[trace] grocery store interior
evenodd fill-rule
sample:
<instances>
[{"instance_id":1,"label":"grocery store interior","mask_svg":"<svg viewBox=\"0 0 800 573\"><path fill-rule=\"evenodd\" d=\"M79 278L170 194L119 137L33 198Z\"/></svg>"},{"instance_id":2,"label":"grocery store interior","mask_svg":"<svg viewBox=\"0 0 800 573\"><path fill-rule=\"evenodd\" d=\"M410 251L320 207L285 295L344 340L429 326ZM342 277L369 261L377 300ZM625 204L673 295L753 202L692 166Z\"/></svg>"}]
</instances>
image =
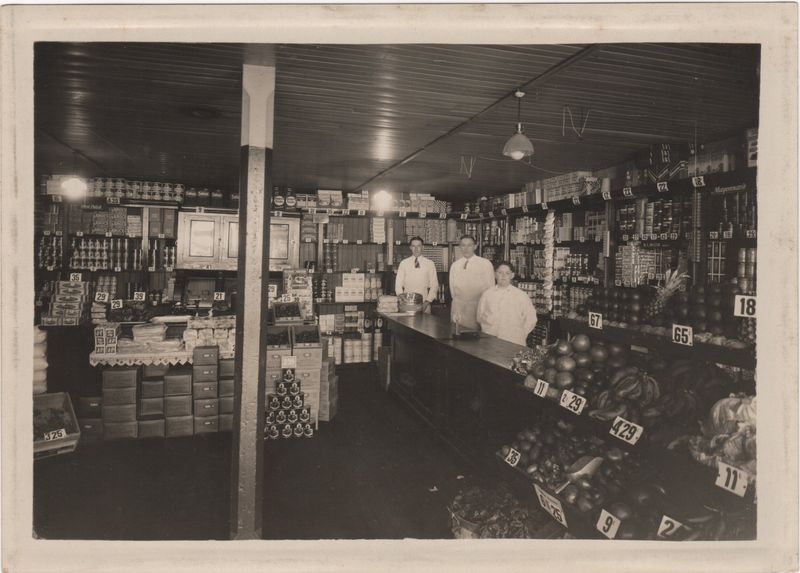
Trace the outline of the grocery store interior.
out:
<instances>
[{"instance_id":1,"label":"grocery store interior","mask_svg":"<svg viewBox=\"0 0 800 573\"><path fill-rule=\"evenodd\" d=\"M34 63L35 173L34 508L34 530L37 538L138 540L492 538L702 540L756 539L756 359L757 177L760 48L744 44L437 45L86 43L36 43ZM401 261L414 271L431 264L430 297L398 292ZM466 269L474 252L497 267L498 285L478 288ZM491 318L482 301L517 288L524 303ZM503 334L529 305L537 320L518 337ZM512 270L512 288L499 283Z\"/></svg>"}]
</instances>

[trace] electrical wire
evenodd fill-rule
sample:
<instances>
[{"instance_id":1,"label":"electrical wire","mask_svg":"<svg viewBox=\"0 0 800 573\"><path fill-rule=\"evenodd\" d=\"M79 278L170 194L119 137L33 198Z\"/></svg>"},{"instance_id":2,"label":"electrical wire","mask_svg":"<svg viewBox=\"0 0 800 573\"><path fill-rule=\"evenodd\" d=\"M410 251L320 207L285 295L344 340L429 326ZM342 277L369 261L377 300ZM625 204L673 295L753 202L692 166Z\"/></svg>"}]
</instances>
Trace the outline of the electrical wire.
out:
<instances>
[{"instance_id":1,"label":"electrical wire","mask_svg":"<svg viewBox=\"0 0 800 573\"><path fill-rule=\"evenodd\" d=\"M520 161L509 159L501 159L489 157L480 156L476 156L477 159L499 162L512 162L515 164L522 164L532 168L549 174L558 175L564 175L568 173L562 172L549 170L532 164L532 162Z\"/></svg>"}]
</instances>

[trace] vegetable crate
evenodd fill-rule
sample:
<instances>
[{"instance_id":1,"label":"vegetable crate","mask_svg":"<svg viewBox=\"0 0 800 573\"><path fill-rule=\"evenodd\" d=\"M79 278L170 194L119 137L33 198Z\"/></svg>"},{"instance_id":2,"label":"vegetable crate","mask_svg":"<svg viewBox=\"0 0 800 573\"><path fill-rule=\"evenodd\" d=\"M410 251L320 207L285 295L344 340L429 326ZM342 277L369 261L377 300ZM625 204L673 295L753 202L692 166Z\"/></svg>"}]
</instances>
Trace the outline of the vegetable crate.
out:
<instances>
[{"instance_id":1,"label":"vegetable crate","mask_svg":"<svg viewBox=\"0 0 800 573\"><path fill-rule=\"evenodd\" d=\"M41 394L33 397L34 459L38 459L73 452L76 448L80 438L80 430L70 397L67 393L59 393Z\"/></svg>"}]
</instances>

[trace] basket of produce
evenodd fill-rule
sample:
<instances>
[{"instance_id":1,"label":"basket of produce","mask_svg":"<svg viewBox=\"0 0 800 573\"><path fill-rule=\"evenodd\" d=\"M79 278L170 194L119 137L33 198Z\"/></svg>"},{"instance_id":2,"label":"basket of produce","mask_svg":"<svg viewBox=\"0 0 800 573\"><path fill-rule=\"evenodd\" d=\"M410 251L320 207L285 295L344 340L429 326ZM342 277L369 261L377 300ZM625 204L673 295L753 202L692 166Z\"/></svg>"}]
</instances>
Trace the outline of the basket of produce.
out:
<instances>
[{"instance_id":1,"label":"basket of produce","mask_svg":"<svg viewBox=\"0 0 800 573\"><path fill-rule=\"evenodd\" d=\"M532 512L520 504L519 500L503 486L490 490L477 486L472 486L460 491L448 508L451 516L451 527L455 538L460 539L491 538L532 538L537 529L549 521L547 515L538 511Z\"/></svg>"},{"instance_id":2,"label":"basket of produce","mask_svg":"<svg viewBox=\"0 0 800 573\"><path fill-rule=\"evenodd\" d=\"M299 325L292 328L293 336L293 347L320 347L321 343L319 327L314 325Z\"/></svg>"},{"instance_id":3,"label":"basket of produce","mask_svg":"<svg viewBox=\"0 0 800 573\"><path fill-rule=\"evenodd\" d=\"M63 392L37 395L33 397L33 419L34 459L72 452L76 449L80 436L80 428L69 395Z\"/></svg>"},{"instance_id":4,"label":"basket of produce","mask_svg":"<svg viewBox=\"0 0 800 573\"><path fill-rule=\"evenodd\" d=\"M423 308L423 297L418 293L403 293L398 296L398 306L399 312L409 314L417 314L422 312Z\"/></svg>"},{"instance_id":5,"label":"basket of produce","mask_svg":"<svg viewBox=\"0 0 800 573\"><path fill-rule=\"evenodd\" d=\"M266 347L269 349L290 349L291 347L290 333L288 327L276 326L267 326L266 343Z\"/></svg>"}]
</instances>

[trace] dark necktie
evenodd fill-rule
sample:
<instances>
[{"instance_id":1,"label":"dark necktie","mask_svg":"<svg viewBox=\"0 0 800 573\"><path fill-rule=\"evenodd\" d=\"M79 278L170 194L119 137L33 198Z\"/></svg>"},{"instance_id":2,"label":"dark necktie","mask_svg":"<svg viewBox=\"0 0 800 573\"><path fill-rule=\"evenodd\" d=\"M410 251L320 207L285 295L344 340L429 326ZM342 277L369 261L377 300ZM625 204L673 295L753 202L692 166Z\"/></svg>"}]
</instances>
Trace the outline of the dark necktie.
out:
<instances>
[{"instance_id":1,"label":"dark necktie","mask_svg":"<svg viewBox=\"0 0 800 573\"><path fill-rule=\"evenodd\" d=\"M415 268L420 268L420 263L419 265L418 257L415 257Z\"/></svg>"}]
</instances>

